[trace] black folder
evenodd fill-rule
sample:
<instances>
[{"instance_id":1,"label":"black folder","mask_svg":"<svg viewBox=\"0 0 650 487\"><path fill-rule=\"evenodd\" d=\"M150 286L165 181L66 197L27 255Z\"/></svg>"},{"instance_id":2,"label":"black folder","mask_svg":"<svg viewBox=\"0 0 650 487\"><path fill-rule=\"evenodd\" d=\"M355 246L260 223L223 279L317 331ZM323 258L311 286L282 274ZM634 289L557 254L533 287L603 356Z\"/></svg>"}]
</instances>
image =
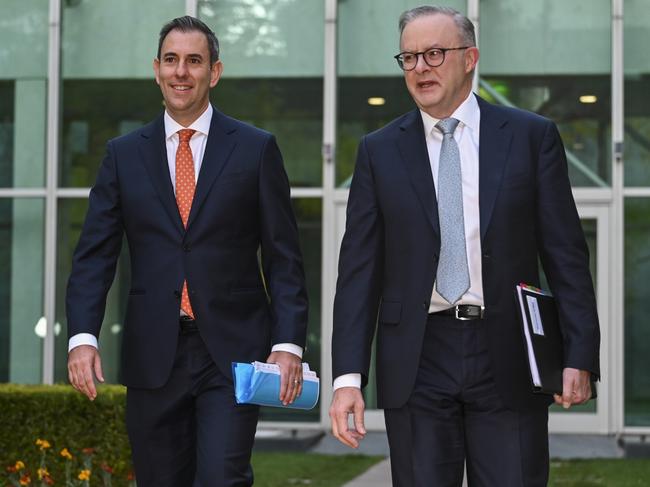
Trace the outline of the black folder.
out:
<instances>
[{"instance_id":1,"label":"black folder","mask_svg":"<svg viewBox=\"0 0 650 487\"><path fill-rule=\"evenodd\" d=\"M524 284L516 285L516 294L520 319L522 327L522 334L527 354L532 385L535 392L550 394L562 394L563 384L563 339L560 329L557 308L553 296L547 292Z\"/></svg>"}]
</instances>

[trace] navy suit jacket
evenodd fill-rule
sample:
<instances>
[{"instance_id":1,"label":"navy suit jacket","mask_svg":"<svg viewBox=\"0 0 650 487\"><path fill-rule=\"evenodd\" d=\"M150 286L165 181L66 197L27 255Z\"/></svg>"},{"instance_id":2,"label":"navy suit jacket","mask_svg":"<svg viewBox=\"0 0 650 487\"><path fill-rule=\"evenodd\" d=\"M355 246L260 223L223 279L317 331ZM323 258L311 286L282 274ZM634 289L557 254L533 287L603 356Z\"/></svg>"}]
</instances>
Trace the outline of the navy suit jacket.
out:
<instances>
[{"instance_id":1,"label":"navy suit jacket","mask_svg":"<svg viewBox=\"0 0 650 487\"><path fill-rule=\"evenodd\" d=\"M548 405L550 396L533 395L515 303L515 285L520 282L539 285L538 258L542 263L552 291L557 300L565 344L565 365L599 374L599 328L593 286L588 265L588 251L572 194L563 146L555 124L540 116L520 110L494 106L480 99L479 201L483 288L486 318L481 326L489 326L489 352L496 385L506 404L517 409ZM342 242L334 310L333 377L348 373L362 373L362 382L367 383L372 340L377 328L376 358L379 408L396 408L405 404L414 386L437 268L440 240L437 204L421 116L417 108L361 140L349 195L345 236Z\"/></svg>"},{"instance_id":2,"label":"navy suit jacket","mask_svg":"<svg viewBox=\"0 0 650 487\"><path fill-rule=\"evenodd\" d=\"M167 163L163 115L139 130L110 141L89 199L89 208L74 258L66 299L69 336L84 332L98 336L104 314L106 295L113 280L123 234L127 237L132 276L122 339L122 381L127 387L156 388L165 384L172 368L179 330L180 293L183 281L187 280L192 306L202 338L222 373L230 378L231 361L266 360L272 343L291 343L305 347L308 306L296 224L290 199L290 189L279 150L271 134L214 111L187 228L183 226L176 203Z\"/></svg>"}]
</instances>

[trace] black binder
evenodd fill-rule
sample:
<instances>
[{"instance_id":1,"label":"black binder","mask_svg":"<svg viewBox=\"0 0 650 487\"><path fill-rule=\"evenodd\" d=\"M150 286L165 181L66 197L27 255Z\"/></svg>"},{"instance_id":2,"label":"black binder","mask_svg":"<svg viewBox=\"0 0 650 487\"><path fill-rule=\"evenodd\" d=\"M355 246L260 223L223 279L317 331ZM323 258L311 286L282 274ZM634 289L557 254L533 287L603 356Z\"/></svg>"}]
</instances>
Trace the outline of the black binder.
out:
<instances>
[{"instance_id":1,"label":"black binder","mask_svg":"<svg viewBox=\"0 0 650 487\"><path fill-rule=\"evenodd\" d=\"M520 319L522 327L522 334L528 358L531 381L535 392L550 394L562 394L563 384L563 338L560 330L558 314L554 298L550 293L524 284L516 285L516 294Z\"/></svg>"},{"instance_id":2,"label":"black binder","mask_svg":"<svg viewBox=\"0 0 650 487\"><path fill-rule=\"evenodd\" d=\"M551 293L522 283L516 286L515 292L522 329L522 334L528 358L530 375L534 392L548 394L563 394L563 370L564 366L563 349L563 339L559 323L559 318L556 303ZM597 391L595 382L592 376L591 382L591 399L597 398Z\"/></svg>"}]
</instances>

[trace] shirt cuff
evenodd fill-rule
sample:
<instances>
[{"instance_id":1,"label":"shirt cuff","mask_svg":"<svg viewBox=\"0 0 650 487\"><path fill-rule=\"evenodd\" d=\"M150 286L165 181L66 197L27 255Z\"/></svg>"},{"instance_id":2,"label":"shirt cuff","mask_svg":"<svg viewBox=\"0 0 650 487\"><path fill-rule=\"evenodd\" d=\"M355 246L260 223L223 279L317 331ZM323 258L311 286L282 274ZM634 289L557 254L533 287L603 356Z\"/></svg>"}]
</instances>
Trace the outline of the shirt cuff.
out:
<instances>
[{"instance_id":1,"label":"shirt cuff","mask_svg":"<svg viewBox=\"0 0 650 487\"><path fill-rule=\"evenodd\" d=\"M288 352L293 354L296 355L302 359L303 352L303 348L291 343L281 343L273 345L271 352L275 352L279 351Z\"/></svg>"},{"instance_id":2,"label":"shirt cuff","mask_svg":"<svg viewBox=\"0 0 650 487\"><path fill-rule=\"evenodd\" d=\"M333 383L333 390L335 391L340 388L345 387L354 387L360 389L361 387L361 373L350 373L339 376L335 379Z\"/></svg>"},{"instance_id":3,"label":"shirt cuff","mask_svg":"<svg viewBox=\"0 0 650 487\"><path fill-rule=\"evenodd\" d=\"M69 339L68 352L77 347L81 345L89 345L94 347L94 348L98 349L98 343L97 339L94 335L87 333L80 333L73 336Z\"/></svg>"}]
</instances>

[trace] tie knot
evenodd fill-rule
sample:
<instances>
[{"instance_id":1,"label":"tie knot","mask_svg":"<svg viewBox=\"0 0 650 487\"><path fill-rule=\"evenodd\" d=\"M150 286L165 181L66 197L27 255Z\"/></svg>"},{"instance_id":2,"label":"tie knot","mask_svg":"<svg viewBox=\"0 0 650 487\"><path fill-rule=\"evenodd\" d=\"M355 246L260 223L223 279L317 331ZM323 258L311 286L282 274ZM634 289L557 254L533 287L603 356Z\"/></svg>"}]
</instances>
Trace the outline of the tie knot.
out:
<instances>
[{"instance_id":1,"label":"tie knot","mask_svg":"<svg viewBox=\"0 0 650 487\"><path fill-rule=\"evenodd\" d=\"M437 127L444 135L453 134L456 128L459 123L459 120L452 118L441 119L436 125L436 129Z\"/></svg>"},{"instance_id":2,"label":"tie knot","mask_svg":"<svg viewBox=\"0 0 650 487\"><path fill-rule=\"evenodd\" d=\"M187 144L193 135L196 131L192 129L182 129L178 131L180 143L183 144Z\"/></svg>"}]
</instances>

